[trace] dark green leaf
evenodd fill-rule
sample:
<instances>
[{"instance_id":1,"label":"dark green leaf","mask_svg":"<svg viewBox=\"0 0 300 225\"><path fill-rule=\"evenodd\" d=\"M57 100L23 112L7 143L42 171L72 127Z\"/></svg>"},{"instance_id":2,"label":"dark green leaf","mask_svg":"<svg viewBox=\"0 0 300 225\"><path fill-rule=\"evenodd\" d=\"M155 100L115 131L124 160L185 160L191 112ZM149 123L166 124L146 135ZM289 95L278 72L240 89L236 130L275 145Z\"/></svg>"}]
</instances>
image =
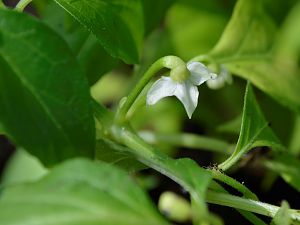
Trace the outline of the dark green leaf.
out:
<instances>
[{"instance_id":1,"label":"dark green leaf","mask_svg":"<svg viewBox=\"0 0 300 225\"><path fill-rule=\"evenodd\" d=\"M71 48L76 56L85 73L90 85L94 84L101 76L113 69L116 65L118 60L109 55L103 48L95 36L91 34L83 27L70 15L60 8L56 3L51 1L47 6L42 19L51 27L56 31L64 38Z\"/></svg>"},{"instance_id":2,"label":"dark green leaf","mask_svg":"<svg viewBox=\"0 0 300 225\"><path fill-rule=\"evenodd\" d=\"M139 54L141 47L143 36L143 19L142 6L140 0L75 0L55 0L57 3L72 15L98 38L101 44L112 56L117 57L123 60L127 63L138 63L139 59Z\"/></svg>"},{"instance_id":3,"label":"dark green leaf","mask_svg":"<svg viewBox=\"0 0 300 225\"><path fill-rule=\"evenodd\" d=\"M144 20L145 32L146 36L149 33L158 26L159 26L161 21L164 17L166 13L169 8L175 1L176 0L163 0L165 1L157 0L150 0L152 1L146 0L142 0L144 16ZM155 12L155 16L154 17L153 12Z\"/></svg>"},{"instance_id":4,"label":"dark green leaf","mask_svg":"<svg viewBox=\"0 0 300 225\"><path fill-rule=\"evenodd\" d=\"M300 171L300 162L297 158L296 156L288 154L289 153L283 152L279 152L281 153L276 154L274 159L266 162L266 166L280 175L286 182L292 186L297 190L300 191L300 175L299 177Z\"/></svg>"},{"instance_id":5,"label":"dark green leaf","mask_svg":"<svg viewBox=\"0 0 300 225\"><path fill-rule=\"evenodd\" d=\"M231 72L248 80L262 90L284 105L297 111L300 111L300 98L298 98L298 93L300 89L300 79L298 75L299 71L291 67L285 62L275 57L274 45L276 34L276 29L274 24L264 11L260 0L255 0L251 1L245 0L239 0L235 8L231 19L218 43L210 54L217 62L227 67Z\"/></svg>"},{"instance_id":6,"label":"dark green leaf","mask_svg":"<svg viewBox=\"0 0 300 225\"><path fill-rule=\"evenodd\" d=\"M252 148L259 146L268 146L274 148L274 149L283 148L280 142L276 136L270 128L268 123L265 118L255 98L251 85L248 83L246 89L243 112L241 129L237 145L234 152L226 161L219 165L219 168L226 170L239 160L244 154Z\"/></svg>"},{"instance_id":7,"label":"dark green leaf","mask_svg":"<svg viewBox=\"0 0 300 225\"><path fill-rule=\"evenodd\" d=\"M32 154L38 157L44 164L49 165L71 157L80 156L92 157L94 152L94 121L90 102L89 89L86 81L73 55L64 41L54 32L34 18L27 15L8 10L0 10L0 90L0 103L1 107L0 120L6 132L16 144L22 146Z\"/></svg>"},{"instance_id":8,"label":"dark green leaf","mask_svg":"<svg viewBox=\"0 0 300 225\"><path fill-rule=\"evenodd\" d=\"M13 225L20 224L24 225L43 224L68 225L138 225L142 224L147 225L164 225L168 224L162 218L155 209L143 191L135 184L131 180L126 173L110 165L98 162L97 163L81 159L75 159L67 162L55 168L47 175L39 181L26 185L21 185L5 189L4 190L0 199L0 215L1 223L8 225Z\"/></svg>"}]
</instances>

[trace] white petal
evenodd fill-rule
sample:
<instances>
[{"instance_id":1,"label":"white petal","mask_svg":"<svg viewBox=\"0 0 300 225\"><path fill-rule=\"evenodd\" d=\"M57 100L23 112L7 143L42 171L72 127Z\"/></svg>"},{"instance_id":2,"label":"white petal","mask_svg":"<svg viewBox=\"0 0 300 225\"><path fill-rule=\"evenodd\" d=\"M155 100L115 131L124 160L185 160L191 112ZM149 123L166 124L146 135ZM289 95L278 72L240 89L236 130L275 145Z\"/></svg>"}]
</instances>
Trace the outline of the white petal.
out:
<instances>
[{"instance_id":1,"label":"white petal","mask_svg":"<svg viewBox=\"0 0 300 225\"><path fill-rule=\"evenodd\" d=\"M219 75L218 75L216 79L208 80L207 82L207 86L212 89L219 89L225 86L226 83L231 84L232 82L232 77L230 73L228 71L224 66L221 66L221 71Z\"/></svg>"},{"instance_id":2,"label":"white petal","mask_svg":"<svg viewBox=\"0 0 300 225\"><path fill-rule=\"evenodd\" d=\"M197 106L199 93L197 87L192 84L188 79L187 81L186 81L182 83L177 83L177 86L175 92L175 96L181 101L184 106L189 118L191 118L192 115L194 111Z\"/></svg>"},{"instance_id":3,"label":"white petal","mask_svg":"<svg viewBox=\"0 0 300 225\"><path fill-rule=\"evenodd\" d=\"M191 74L189 80L195 85L200 85L206 81L212 79L213 79L217 76L215 74L211 73L205 65L199 62L189 62L187 65L187 67Z\"/></svg>"},{"instance_id":4,"label":"white petal","mask_svg":"<svg viewBox=\"0 0 300 225\"><path fill-rule=\"evenodd\" d=\"M174 94L176 87L176 82L175 82L169 77L162 76L162 77L155 82L150 89L147 94L147 100L146 98L147 105L151 105L155 104L160 100L165 97L174 95Z\"/></svg>"}]
</instances>

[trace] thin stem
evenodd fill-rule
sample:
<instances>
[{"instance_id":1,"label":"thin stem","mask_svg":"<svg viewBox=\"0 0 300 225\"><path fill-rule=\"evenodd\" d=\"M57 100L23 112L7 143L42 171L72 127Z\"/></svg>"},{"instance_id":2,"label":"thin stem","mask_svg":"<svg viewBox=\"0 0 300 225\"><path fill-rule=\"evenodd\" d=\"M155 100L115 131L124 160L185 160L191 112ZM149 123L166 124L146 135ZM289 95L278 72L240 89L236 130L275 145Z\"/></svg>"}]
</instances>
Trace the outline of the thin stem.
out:
<instances>
[{"instance_id":1,"label":"thin stem","mask_svg":"<svg viewBox=\"0 0 300 225\"><path fill-rule=\"evenodd\" d=\"M270 217L274 217L280 207L265 203L249 199L247 199L235 196L229 194L219 193L211 191L208 191L206 197L207 202L209 203L221 205L230 207L240 209L251 212L256 213ZM289 211L291 214L292 219L299 221L300 221L300 213L296 210L291 209Z\"/></svg>"},{"instance_id":2,"label":"thin stem","mask_svg":"<svg viewBox=\"0 0 300 225\"><path fill-rule=\"evenodd\" d=\"M20 0L16 6L15 9L18 11L22 12L28 4L32 2L32 0Z\"/></svg>"},{"instance_id":3,"label":"thin stem","mask_svg":"<svg viewBox=\"0 0 300 225\"><path fill-rule=\"evenodd\" d=\"M233 145L230 144L222 140L214 138L199 135L190 133L170 134L159 134L148 131L143 131L138 134L145 140L149 143L154 144L161 143L165 143L174 146L189 148L198 150L199 149L209 150L215 152L221 153L223 154L230 155L234 149Z\"/></svg>"},{"instance_id":4,"label":"thin stem","mask_svg":"<svg viewBox=\"0 0 300 225\"><path fill-rule=\"evenodd\" d=\"M173 56L166 56L159 59L154 63L149 68L144 75L131 92L126 99L123 99L123 100L120 104L118 111L116 115L116 120L119 124L125 122L127 114L131 107L138 97L142 91L149 82L157 73L159 71L164 68L173 69L177 67L186 64L179 57Z\"/></svg>"},{"instance_id":5,"label":"thin stem","mask_svg":"<svg viewBox=\"0 0 300 225\"><path fill-rule=\"evenodd\" d=\"M245 186L234 179L219 171L215 169L212 169L211 171L213 175L213 178L222 182L234 188L243 194L245 198L249 198L251 199L258 200L257 196L252 192Z\"/></svg>"}]
</instances>

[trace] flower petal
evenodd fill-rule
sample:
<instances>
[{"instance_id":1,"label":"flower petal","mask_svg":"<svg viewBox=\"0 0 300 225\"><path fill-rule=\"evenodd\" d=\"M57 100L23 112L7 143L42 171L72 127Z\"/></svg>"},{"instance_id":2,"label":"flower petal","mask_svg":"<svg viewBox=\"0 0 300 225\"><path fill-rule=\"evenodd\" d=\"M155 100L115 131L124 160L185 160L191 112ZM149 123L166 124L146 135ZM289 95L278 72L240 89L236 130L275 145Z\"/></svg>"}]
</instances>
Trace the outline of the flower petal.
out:
<instances>
[{"instance_id":1,"label":"flower petal","mask_svg":"<svg viewBox=\"0 0 300 225\"><path fill-rule=\"evenodd\" d=\"M181 101L184 106L190 120L194 111L197 106L199 93L197 87L192 84L188 79L187 81L186 81L182 83L177 83L177 86L175 92L175 96Z\"/></svg>"},{"instance_id":2,"label":"flower petal","mask_svg":"<svg viewBox=\"0 0 300 225\"><path fill-rule=\"evenodd\" d=\"M228 71L224 66L221 66L221 70L219 75L218 75L216 79L208 80L207 83L206 83L209 88L214 89L219 89L225 86L226 83L231 84L232 82L232 77L230 73Z\"/></svg>"},{"instance_id":3,"label":"flower petal","mask_svg":"<svg viewBox=\"0 0 300 225\"><path fill-rule=\"evenodd\" d=\"M205 65L199 62L189 62L188 64L187 62L187 67L191 74L189 80L195 85L200 85L206 81L211 79L215 79L217 75L213 73L211 73Z\"/></svg>"},{"instance_id":4,"label":"flower petal","mask_svg":"<svg viewBox=\"0 0 300 225\"><path fill-rule=\"evenodd\" d=\"M162 76L162 77L155 82L150 89L147 94L147 100L146 98L147 105L153 105L157 103L160 100L165 97L174 95L174 94L176 87L176 82L175 82L169 77Z\"/></svg>"}]
</instances>

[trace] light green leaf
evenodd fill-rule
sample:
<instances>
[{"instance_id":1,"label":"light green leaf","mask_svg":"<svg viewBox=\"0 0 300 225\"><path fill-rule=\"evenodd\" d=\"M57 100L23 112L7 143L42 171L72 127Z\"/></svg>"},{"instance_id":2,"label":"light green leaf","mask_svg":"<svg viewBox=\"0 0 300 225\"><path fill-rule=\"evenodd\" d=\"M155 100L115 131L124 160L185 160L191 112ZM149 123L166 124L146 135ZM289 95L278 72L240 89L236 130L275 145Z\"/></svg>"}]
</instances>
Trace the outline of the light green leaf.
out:
<instances>
[{"instance_id":1,"label":"light green leaf","mask_svg":"<svg viewBox=\"0 0 300 225\"><path fill-rule=\"evenodd\" d=\"M47 173L48 171L38 160L37 158L29 154L23 149L19 148L14 153L9 159L6 166L2 176L1 183L2 186L14 185L16 184L35 181L39 179Z\"/></svg>"},{"instance_id":2,"label":"light green leaf","mask_svg":"<svg viewBox=\"0 0 300 225\"><path fill-rule=\"evenodd\" d=\"M226 170L234 164L248 151L252 148L259 146L267 146L271 147L275 149L281 149L283 148L280 142L276 136L270 128L268 123L265 118L255 98L251 85L248 82L245 95L242 122L240 133L237 145L232 155L224 162L219 165L222 170Z\"/></svg>"},{"instance_id":3,"label":"light green leaf","mask_svg":"<svg viewBox=\"0 0 300 225\"><path fill-rule=\"evenodd\" d=\"M8 136L18 145L23 147L32 154L36 156L46 165L50 165L68 158L78 156L93 157L95 137L94 122L90 101L89 89L86 81L74 56L64 41L55 33L37 20L28 15L9 10L0 10L0 16L1 20L0 27L0 103L1 107L0 120Z\"/></svg>"},{"instance_id":4,"label":"light green leaf","mask_svg":"<svg viewBox=\"0 0 300 225\"><path fill-rule=\"evenodd\" d=\"M297 190L300 191L300 175L299 177L300 171L300 162L297 158L297 157L286 152L281 152L276 154L274 159L273 160L269 160L266 162L266 166L277 173L289 184Z\"/></svg>"},{"instance_id":5,"label":"light green leaf","mask_svg":"<svg viewBox=\"0 0 300 225\"><path fill-rule=\"evenodd\" d=\"M63 164L56 167L46 176L37 182L25 185L21 185L10 188L4 189L0 199L0 222L6 225L23 225L44 224L67 225L138 225L142 224L147 225L165 225L167 224L155 209L143 191L135 184L132 181L125 172L110 165L103 163L97 163L82 159L77 159L68 161Z\"/></svg>"},{"instance_id":6,"label":"light green leaf","mask_svg":"<svg viewBox=\"0 0 300 225\"><path fill-rule=\"evenodd\" d=\"M276 34L276 29L274 24L264 11L260 0L239 0L235 8L231 19L218 43L209 55L217 62L224 65L229 71L250 81L256 86L282 104L296 111L300 111L300 100L297 95L300 89L300 84L299 71L289 65L285 62L275 57L274 47Z\"/></svg>"},{"instance_id":7,"label":"light green leaf","mask_svg":"<svg viewBox=\"0 0 300 225\"><path fill-rule=\"evenodd\" d=\"M143 19L142 6L140 0L75 0L54 0L73 16L97 37L101 44L112 56L117 57L123 60L127 63L138 63L139 59L139 55L143 38Z\"/></svg>"},{"instance_id":8,"label":"light green leaf","mask_svg":"<svg viewBox=\"0 0 300 225\"><path fill-rule=\"evenodd\" d=\"M288 202L284 201L283 201L280 208L275 215L271 223L271 225L290 225L292 220L289 211L290 208Z\"/></svg>"}]
</instances>

